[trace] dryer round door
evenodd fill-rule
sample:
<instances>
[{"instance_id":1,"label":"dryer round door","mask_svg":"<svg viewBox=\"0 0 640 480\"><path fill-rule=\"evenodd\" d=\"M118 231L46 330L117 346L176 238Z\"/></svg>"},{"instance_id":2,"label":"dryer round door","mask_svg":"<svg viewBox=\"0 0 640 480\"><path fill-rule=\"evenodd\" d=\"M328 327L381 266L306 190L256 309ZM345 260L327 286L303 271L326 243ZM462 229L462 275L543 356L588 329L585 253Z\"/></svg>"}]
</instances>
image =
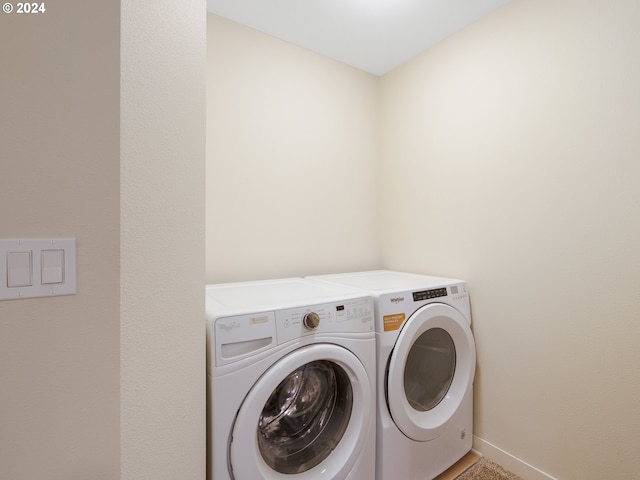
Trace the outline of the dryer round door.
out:
<instances>
[{"instance_id":1,"label":"dryer round door","mask_svg":"<svg viewBox=\"0 0 640 480\"><path fill-rule=\"evenodd\" d=\"M248 393L237 414L230 443L230 465L236 480L275 479L343 479L348 475L360 453L370 426L373 404L370 394L370 381L364 367L357 357L346 349L332 344L314 344L294 351L281 359L265 372Z\"/></svg>"},{"instance_id":2,"label":"dryer round door","mask_svg":"<svg viewBox=\"0 0 640 480\"><path fill-rule=\"evenodd\" d=\"M476 356L474 341L468 321L458 310L446 304L432 303L419 308L405 323L397 339L388 364L386 395L390 413L397 427L408 437L417 441L430 441L440 436L440 429L459 408L467 392L471 389L474 377Z\"/></svg>"}]
</instances>

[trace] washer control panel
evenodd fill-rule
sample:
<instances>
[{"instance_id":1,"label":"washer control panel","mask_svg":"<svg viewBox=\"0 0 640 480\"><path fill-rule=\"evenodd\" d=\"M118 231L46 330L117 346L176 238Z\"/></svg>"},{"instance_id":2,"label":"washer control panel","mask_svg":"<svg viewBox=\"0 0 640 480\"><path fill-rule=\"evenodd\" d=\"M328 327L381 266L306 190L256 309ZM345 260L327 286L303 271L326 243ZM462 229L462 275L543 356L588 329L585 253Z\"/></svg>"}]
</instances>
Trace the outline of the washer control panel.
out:
<instances>
[{"instance_id":1,"label":"washer control panel","mask_svg":"<svg viewBox=\"0 0 640 480\"><path fill-rule=\"evenodd\" d=\"M214 365L223 366L249 357L268 350L279 344L309 335L318 335L336 333L373 333L375 328L373 300L369 296L333 302L278 310L261 311L253 313L221 317L209 322L208 339L214 346L214 355L208 358L209 370Z\"/></svg>"},{"instance_id":2,"label":"washer control panel","mask_svg":"<svg viewBox=\"0 0 640 480\"><path fill-rule=\"evenodd\" d=\"M359 298L301 307L279 310L275 312L277 333L278 344L306 335L329 333L369 333L374 331L374 315L373 300L368 296Z\"/></svg>"}]
</instances>

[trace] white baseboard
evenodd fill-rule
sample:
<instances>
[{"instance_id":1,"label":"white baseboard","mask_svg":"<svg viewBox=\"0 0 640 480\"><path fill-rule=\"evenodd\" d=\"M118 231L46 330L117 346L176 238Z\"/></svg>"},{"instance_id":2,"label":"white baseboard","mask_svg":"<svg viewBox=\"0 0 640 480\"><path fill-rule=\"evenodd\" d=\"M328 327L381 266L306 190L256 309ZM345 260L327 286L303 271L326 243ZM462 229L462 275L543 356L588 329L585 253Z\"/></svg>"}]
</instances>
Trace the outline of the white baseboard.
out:
<instances>
[{"instance_id":1,"label":"white baseboard","mask_svg":"<svg viewBox=\"0 0 640 480\"><path fill-rule=\"evenodd\" d=\"M511 454L479 437L474 435L473 444L473 449L476 453L489 459L497 463L506 469L526 480L557 480L557 479L536 468Z\"/></svg>"}]
</instances>

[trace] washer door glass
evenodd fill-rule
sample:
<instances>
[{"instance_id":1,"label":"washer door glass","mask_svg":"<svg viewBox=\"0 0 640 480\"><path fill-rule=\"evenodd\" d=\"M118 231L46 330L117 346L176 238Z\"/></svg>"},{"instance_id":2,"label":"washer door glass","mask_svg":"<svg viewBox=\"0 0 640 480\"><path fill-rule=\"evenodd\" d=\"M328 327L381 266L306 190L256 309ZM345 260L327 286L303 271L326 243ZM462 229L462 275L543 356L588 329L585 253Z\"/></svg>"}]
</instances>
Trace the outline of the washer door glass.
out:
<instances>
[{"instance_id":1,"label":"washer door glass","mask_svg":"<svg viewBox=\"0 0 640 480\"><path fill-rule=\"evenodd\" d=\"M450 335L443 328L432 328L421 334L413 344L407 356L404 372L404 387L407 400L414 409L424 412L430 410L439 404L445 396L453 380L456 364L456 351L454 342Z\"/></svg>"},{"instance_id":2,"label":"washer door glass","mask_svg":"<svg viewBox=\"0 0 640 480\"><path fill-rule=\"evenodd\" d=\"M343 479L352 471L365 446L374 433L375 423L375 385L369 380L375 373L367 371L358 357L347 348L329 343L315 343L294 350L284 355L266 369L247 394L237 413L229 439L228 469L235 480L278 479L283 480L294 477L298 480ZM372 361L375 348L375 338L367 339Z\"/></svg>"},{"instance_id":3,"label":"washer door glass","mask_svg":"<svg viewBox=\"0 0 640 480\"><path fill-rule=\"evenodd\" d=\"M291 372L277 387L270 396L260 415L257 435L258 447L263 459L273 470L285 474L301 473L314 467L328 457L343 437L350 418L353 405L353 393L349 379L345 371L338 364L328 361L322 360L308 363Z\"/></svg>"}]
</instances>

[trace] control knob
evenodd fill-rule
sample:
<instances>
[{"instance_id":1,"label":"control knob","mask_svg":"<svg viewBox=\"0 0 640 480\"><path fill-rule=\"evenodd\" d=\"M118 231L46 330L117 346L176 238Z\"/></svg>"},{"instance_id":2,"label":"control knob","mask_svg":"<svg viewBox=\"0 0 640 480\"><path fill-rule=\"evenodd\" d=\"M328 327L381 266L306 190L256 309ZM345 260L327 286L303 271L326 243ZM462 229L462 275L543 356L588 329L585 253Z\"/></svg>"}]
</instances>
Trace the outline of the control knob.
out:
<instances>
[{"instance_id":1,"label":"control knob","mask_svg":"<svg viewBox=\"0 0 640 480\"><path fill-rule=\"evenodd\" d=\"M318 314L314 312L310 312L305 314L303 318L303 322L304 326L310 330L313 330L317 328L320 322L320 318Z\"/></svg>"}]
</instances>

